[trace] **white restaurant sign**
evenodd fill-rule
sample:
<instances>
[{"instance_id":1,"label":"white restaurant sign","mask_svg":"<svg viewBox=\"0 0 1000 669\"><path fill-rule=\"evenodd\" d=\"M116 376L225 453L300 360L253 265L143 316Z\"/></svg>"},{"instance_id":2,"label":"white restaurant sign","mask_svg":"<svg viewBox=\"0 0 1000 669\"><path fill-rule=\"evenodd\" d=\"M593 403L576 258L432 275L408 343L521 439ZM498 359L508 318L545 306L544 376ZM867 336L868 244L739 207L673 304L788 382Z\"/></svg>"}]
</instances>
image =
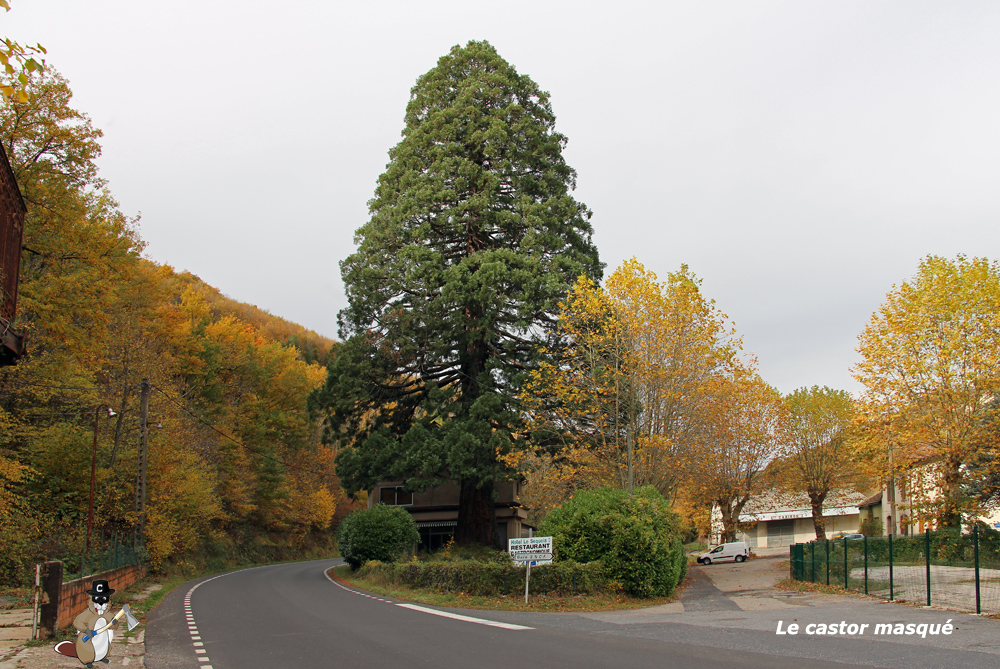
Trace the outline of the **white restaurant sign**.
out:
<instances>
[{"instance_id":1,"label":"white restaurant sign","mask_svg":"<svg viewBox=\"0 0 1000 669\"><path fill-rule=\"evenodd\" d=\"M545 537L513 538L508 540L508 551L513 561L526 563L530 566L535 566L552 563L553 555L553 545L552 536Z\"/></svg>"}]
</instances>

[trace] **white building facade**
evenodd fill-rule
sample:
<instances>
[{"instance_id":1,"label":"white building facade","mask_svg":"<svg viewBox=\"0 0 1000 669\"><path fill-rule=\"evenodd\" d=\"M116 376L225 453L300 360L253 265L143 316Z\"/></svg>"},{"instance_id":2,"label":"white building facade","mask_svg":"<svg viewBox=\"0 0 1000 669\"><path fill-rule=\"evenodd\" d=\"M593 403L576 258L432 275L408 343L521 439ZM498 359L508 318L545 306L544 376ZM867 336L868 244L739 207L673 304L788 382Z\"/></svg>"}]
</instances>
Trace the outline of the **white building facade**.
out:
<instances>
[{"instance_id":1,"label":"white building facade","mask_svg":"<svg viewBox=\"0 0 1000 669\"><path fill-rule=\"evenodd\" d=\"M740 530L736 539L745 541L753 548L773 548L811 541L816 538L809 497L803 493L776 493L772 492L750 500L739 515ZM823 508L824 527L827 538L837 533L857 533L861 518L858 505L865 501L868 495L852 490L836 490L829 494ZM720 542L723 529L721 511L713 504L711 542Z\"/></svg>"}]
</instances>

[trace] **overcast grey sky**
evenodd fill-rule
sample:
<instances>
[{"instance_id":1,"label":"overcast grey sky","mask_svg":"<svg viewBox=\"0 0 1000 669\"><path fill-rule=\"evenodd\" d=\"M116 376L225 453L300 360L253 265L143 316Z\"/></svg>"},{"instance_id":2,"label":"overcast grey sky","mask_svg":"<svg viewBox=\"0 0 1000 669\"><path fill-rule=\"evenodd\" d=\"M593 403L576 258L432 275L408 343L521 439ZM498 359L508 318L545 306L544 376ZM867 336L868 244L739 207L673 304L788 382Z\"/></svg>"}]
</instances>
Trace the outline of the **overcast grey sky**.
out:
<instances>
[{"instance_id":1,"label":"overcast grey sky","mask_svg":"<svg viewBox=\"0 0 1000 669\"><path fill-rule=\"evenodd\" d=\"M632 255L662 277L685 262L703 281L703 292L728 314L759 362L762 376L784 393L813 383L858 391L850 372L858 335L891 286L912 276L924 254L1000 257L1000 3L992 2L544 2L173 0L13 0L1 34L47 47L47 62L68 77L78 106L105 132L100 169L127 214L142 213L141 231L150 259L192 272L229 295L336 338L336 312L346 304L337 263L349 254L390 148L399 141L410 87L454 45L481 38L551 94L558 129L570 139L565 158L578 172L577 198L593 208L596 241L609 272Z\"/></svg>"}]
</instances>

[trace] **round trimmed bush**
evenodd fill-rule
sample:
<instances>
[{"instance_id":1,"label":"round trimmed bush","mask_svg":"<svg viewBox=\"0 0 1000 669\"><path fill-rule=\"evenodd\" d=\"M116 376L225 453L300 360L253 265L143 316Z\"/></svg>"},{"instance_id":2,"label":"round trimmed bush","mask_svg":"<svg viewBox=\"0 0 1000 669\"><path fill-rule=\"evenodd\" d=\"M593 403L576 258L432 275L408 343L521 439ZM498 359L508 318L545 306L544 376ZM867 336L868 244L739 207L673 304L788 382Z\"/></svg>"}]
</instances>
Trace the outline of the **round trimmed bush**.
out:
<instances>
[{"instance_id":1,"label":"round trimmed bush","mask_svg":"<svg viewBox=\"0 0 1000 669\"><path fill-rule=\"evenodd\" d=\"M392 562L420 541L419 533L411 515L404 508L377 504L371 508L356 511L347 516L338 527L337 538L341 555L350 566L355 570L366 562L373 560L384 562Z\"/></svg>"},{"instance_id":2,"label":"round trimmed bush","mask_svg":"<svg viewBox=\"0 0 1000 669\"><path fill-rule=\"evenodd\" d=\"M678 516L669 508L669 504L654 487L636 488L631 498L626 491L608 488L577 492L570 500L550 513L539 528L539 534L553 536L555 557L560 560L572 560L582 563L601 561L608 579L620 585L627 594L638 597L669 596L686 574L686 560L680 538L682 530Z\"/></svg>"}]
</instances>

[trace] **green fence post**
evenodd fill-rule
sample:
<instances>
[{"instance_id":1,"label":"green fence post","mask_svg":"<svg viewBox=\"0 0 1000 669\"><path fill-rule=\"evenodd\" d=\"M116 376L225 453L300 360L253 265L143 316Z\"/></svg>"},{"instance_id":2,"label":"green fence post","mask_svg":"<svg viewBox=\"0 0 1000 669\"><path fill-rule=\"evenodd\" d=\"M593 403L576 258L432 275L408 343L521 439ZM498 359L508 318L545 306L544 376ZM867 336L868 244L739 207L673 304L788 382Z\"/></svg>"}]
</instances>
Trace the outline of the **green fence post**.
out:
<instances>
[{"instance_id":1,"label":"green fence post","mask_svg":"<svg viewBox=\"0 0 1000 669\"><path fill-rule=\"evenodd\" d=\"M891 602L894 598L893 577L893 560L892 539L893 535L889 533L888 538L889 566L889 575L890 595L889 599Z\"/></svg>"},{"instance_id":2,"label":"green fence post","mask_svg":"<svg viewBox=\"0 0 1000 669\"><path fill-rule=\"evenodd\" d=\"M830 566L829 562L830 550L830 541L826 539L825 544L825 553L826 575L826 585L830 585Z\"/></svg>"},{"instance_id":3,"label":"green fence post","mask_svg":"<svg viewBox=\"0 0 1000 669\"><path fill-rule=\"evenodd\" d=\"M843 540L844 554L844 586L845 590L849 589L848 587L849 583L848 576L848 561L847 551L848 549L846 536Z\"/></svg>"},{"instance_id":4,"label":"green fence post","mask_svg":"<svg viewBox=\"0 0 1000 669\"><path fill-rule=\"evenodd\" d=\"M811 552L811 571L810 582L815 583L815 541L810 542Z\"/></svg>"},{"instance_id":5,"label":"green fence post","mask_svg":"<svg viewBox=\"0 0 1000 669\"><path fill-rule=\"evenodd\" d=\"M869 595L868 586L868 538L866 534L863 540L864 544L863 548L864 552L864 586L865 594Z\"/></svg>"},{"instance_id":6,"label":"green fence post","mask_svg":"<svg viewBox=\"0 0 1000 669\"><path fill-rule=\"evenodd\" d=\"M927 589L927 606L931 606L931 591L930 546L930 530L928 526L925 533L926 539L925 543L926 551L926 567Z\"/></svg>"},{"instance_id":7,"label":"green fence post","mask_svg":"<svg viewBox=\"0 0 1000 669\"><path fill-rule=\"evenodd\" d=\"M979 538L978 525L975 525L973 531L974 553L975 589L976 599L976 613L981 615L981 608L980 575L979 552Z\"/></svg>"}]
</instances>

